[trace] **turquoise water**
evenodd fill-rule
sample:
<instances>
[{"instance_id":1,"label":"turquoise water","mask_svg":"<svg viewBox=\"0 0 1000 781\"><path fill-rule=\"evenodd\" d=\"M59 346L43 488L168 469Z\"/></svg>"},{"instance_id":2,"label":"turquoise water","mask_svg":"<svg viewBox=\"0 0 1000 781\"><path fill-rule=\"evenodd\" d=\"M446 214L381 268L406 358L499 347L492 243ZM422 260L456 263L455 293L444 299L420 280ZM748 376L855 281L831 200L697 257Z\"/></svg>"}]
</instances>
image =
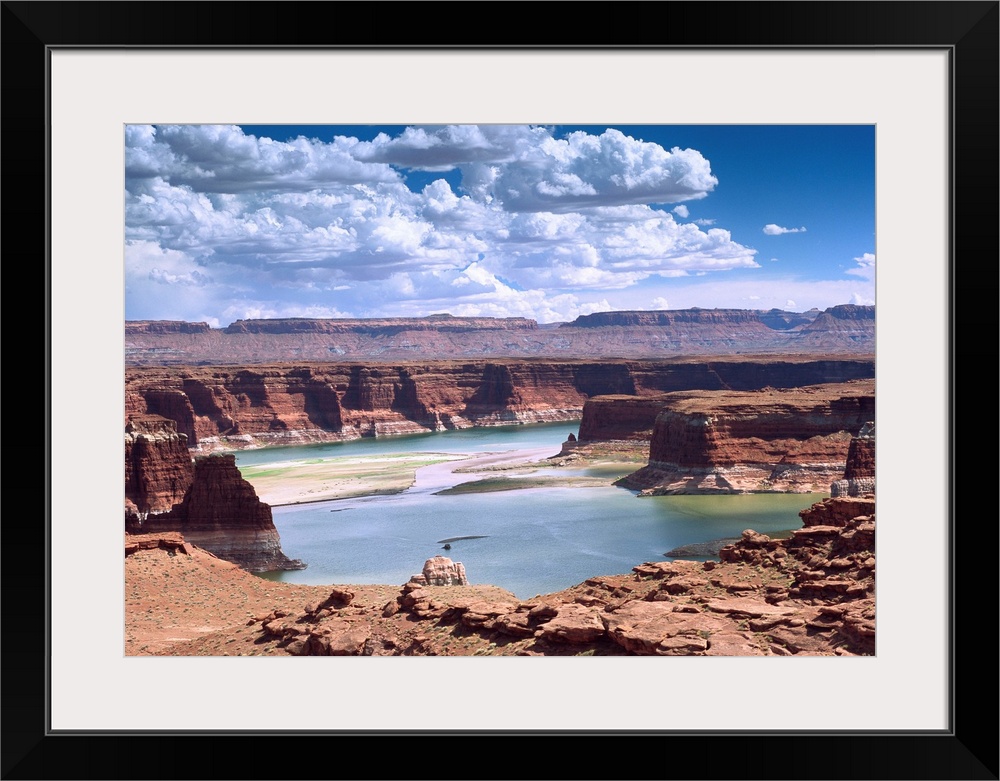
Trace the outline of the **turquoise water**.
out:
<instances>
[{"instance_id":1,"label":"turquoise water","mask_svg":"<svg viewBox=\"0 0 1000 781\"><path fill-rule=\"evenodd\" d=\"M418 471L415 487L401 494L272 508L285 555L307 562L307 570L267 574L274 580L310 584L347 583L404 583L432 556L441 554L464 564L470 582L496 584L524 599L566 588L596 575L626 573L641 562L665 560L665 552L681 545L740 535L747 528L770 534L802 527L798 512L824 496L776 494L713 496L637 497L634 491L613 487L559 487L448 496L434 495L441 488L478 475L452 475L453 464L441 464ZM239 466L299 459L411 452L475 453L516 451L550 446L554 455L575 425L566 424L474 429L436 434L242 452L236 456ZM556 470L541 471L544 475L597 475L596 470ZM452 541L450 551L442 550L441 539L476 535L480 538Z\"/></svg>"}]
</instances>

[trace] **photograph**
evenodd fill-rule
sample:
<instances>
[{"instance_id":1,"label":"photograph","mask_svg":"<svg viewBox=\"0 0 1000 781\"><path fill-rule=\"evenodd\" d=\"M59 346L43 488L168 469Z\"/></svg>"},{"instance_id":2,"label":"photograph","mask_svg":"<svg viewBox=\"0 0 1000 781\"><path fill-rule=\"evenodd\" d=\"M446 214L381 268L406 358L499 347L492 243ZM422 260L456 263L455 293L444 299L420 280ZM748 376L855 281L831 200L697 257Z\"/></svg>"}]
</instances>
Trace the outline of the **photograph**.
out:
<instances>
[{"instance_id":1,"label":"photograph","mask_svg":"<svg viewBox=\"0 0 1000 781\"><path fill-rule=\"evenodd\" d=\"M868 656L876 654L875 415L875 125L128 125L124 129L124 354L125 654L177 656Z\"/></svg>"},{"instance_id":2,"label":"photograph","mask_svg":"<svg viewBox=\"0 0 1000 781\"><path fill-rule=\"evenodd\" d=\"M997 2L738 4L706 25L707 4L670 4L666 26L618 7L593 44L544 42L547 13L497 22L501 42L433 42L425 7L339 5L336 24L317 24L316 4L153 4L3 2L6 217L40 246L22 261L9 241L8 265L35 273L43 295L44 431L40 438L43 520L6 524L4 609L8 625L42 628L5 652L3 778L287 778L303 749L395 747L330 773L390 778L506 776L903 779L997 779L996 718L983 717L978 614L995 602L995 567L969 566L967 493L955 489L972 384L957 385L958 358L980 347L994 289L968 270L996 253ZM525 749L525 769L454 762L464 745ZM603 767L594 754L618 746L631 753L618 770ZM563 770L551 773L534 752L556 750ZM450 751L449 761L414 759L428 748Z\"/></svg>"}]
</instances>

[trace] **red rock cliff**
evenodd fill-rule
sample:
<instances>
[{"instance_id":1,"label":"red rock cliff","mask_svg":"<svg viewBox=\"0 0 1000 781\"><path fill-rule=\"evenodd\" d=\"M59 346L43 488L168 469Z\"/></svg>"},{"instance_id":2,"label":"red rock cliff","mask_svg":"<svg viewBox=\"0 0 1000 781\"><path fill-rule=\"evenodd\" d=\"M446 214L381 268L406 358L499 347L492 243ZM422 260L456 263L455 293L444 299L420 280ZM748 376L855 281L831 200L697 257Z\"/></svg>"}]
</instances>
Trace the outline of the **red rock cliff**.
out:
<instances>
[{"instance_id":1,"label":"red rock cliff","mask_svg":"<svg viewBox=\"0 0 1000 781\"><path fill-rule=\"evenodd\" d=\"M656 418L670 398L669 394L655 394L648 396L613 395L592 397L585 403L580 426L578 441L582 443L626 440L647 441L651 438Z\"/></svg>"},{"instance_id":2,"label":"red rock cliff","mask_svg":"<svg viewBox=\"0 0 1000 781\"><path fill-rule=\"evenodd\" d=\"M449 361L397 364L350 364L268 365L248 367L185 367L133 368L126 371L126 415L158 414L176 421L178 431L187 435L190 446L206 449L264 444L285 444L352 439L364 436L424 432L475 426L572 420L579 417L588 397L605 394L649 395L672 390L779 387L874 376L874 362L868 359L775 361L753 361Z\"/></svg>"},{"instance_id":3,"label":"red rock cliff","mask_svg":"<svg viewBox=\"0 0 1000 781\"><path fill-rule=\"evenodd\" d=\"M159 513L167 511L182 500L193 478L193 466L186 435L178 432L175 421L158 415L136 415L129 418L125 428L125 496L127 509L137 514Z\"/></svg>"},{"instance_id":4,"label":"red rock cliff","mask_svg":"<svg viewBox=\"0 0 1000 781\"><path fill-rule=\"evenodd\" d=\"M874 414L874 381L857 381L851 383L820 385L788 390L771 389L754 392L697 392L669 394L663 410L657 416L651 441L648 466L625 479L622 485L656 494L687 493L738 493L760 491L824 492L844 471L852 437Z\"/></svg>"},{"instance_id":5,"label":"red rock cliff","mask_svg":"<svg viewBox=\"0 0 1000 781\"><path fill-rule=\"evenodd\" d=\"M254 572L305 568L301 561L288 559L281 550L279 535L273 523L271 508L259 500L252 486L243 479L231 454L219 454L196 459L193 479L182 501L166 513L151 515L139 526L134 526L128 531L146 534L179 531L186 540L220 557Z\"/></svg>"}]
</instances>

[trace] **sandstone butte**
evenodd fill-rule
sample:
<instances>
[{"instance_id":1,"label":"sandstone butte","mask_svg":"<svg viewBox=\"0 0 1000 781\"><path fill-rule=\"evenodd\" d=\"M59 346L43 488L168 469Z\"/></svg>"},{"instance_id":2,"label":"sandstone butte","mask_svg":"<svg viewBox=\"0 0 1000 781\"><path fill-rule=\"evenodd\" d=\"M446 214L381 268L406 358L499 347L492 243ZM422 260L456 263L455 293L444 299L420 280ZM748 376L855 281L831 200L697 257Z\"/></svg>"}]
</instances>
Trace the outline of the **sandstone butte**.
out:
<instances>
[{"instance_id":1,"label":"sandstone butte","mask_svg":"<svg viewBox=\"0 0 1000 781\"><path fill-rule=\"evenodd\" d=\"M184 435L177 433L173 421L157 416L145 416L132 419L126 428L125 532L148 534L178 532L189 543L194 544L251 572L299 569L306 567L301 561L290 559L281 551L279 535L274 525L270 506L260 501L250 483L242 478L232 454L216 454L192 460Z\"/></svg>"},{"instance_id":2,"label":"sandstone butte","mask_svg":"<svg viewBox=\"0 0 1000 781\"><path fill-rule=\"evenodd\" d=\"M628 574L596 577L563 591L524 601L494 586L469 586L461 564L440 556L426 562L423 572L401 586L295 586L265 581L194 546L177 533L125 535L126 605L126 653L133 655L413 655L541 655L854 656L875 654L875 495L831 497L802 511L803 527L784 540L746 530L739 541L721 549L718 561L662 561L639 564ZM869 427L849 470L841 478L849 482L867 476L866 459L874 450L874 430Z\"/></svg>"},{"instance_id":3,"label":"sandstone butte","mask_svg":"<svg viewBox=\"0 0 1000 781\"><path fill-rule=\"evenodd\" d=\"M650 434L647 466L620 481L623 486L654 495L757 492L761 491L826 492L844 472L851 440L875 414L875 380L858 380L846 383L830 383L791 389L766 389L758 391L699 391L670 393L656 397L656 410ZM594 399L587 434L601 436L601 427L593 418L612 417L621 399ZM642 399L627 409L632 415L627 420L638 429L636 414L652 411L651 399ZM581 442L586 429L581 425Z\"/></svg>"}]
</instances>

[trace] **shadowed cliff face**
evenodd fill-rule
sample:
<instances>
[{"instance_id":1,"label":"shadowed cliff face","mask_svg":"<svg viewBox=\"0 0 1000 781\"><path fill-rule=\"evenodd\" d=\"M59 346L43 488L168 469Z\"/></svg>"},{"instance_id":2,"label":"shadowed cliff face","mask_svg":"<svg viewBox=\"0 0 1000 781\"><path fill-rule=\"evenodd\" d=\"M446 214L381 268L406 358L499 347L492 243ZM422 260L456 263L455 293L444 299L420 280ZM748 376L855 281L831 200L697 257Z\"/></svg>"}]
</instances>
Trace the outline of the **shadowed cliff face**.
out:
<instances>
[{"instance_id":1,"label":"shadowed cliff face","mask_svg":"<svg viewBox=\"0 0 1000 781\"><path fill-rule=\"evenodd\" d=\"M145 533L180 532L186 540L250 571L270 571L305 568L301 561L288 559L281 550L279 535L274 525L270 506L260 501L250 483L243 479L231 454L196 458L193 477L182 501L168 512L149 516L140 524L132 524L128 531Z\"/></svg>"},{"instance_id":2,"label":"shadowed cliff face","mask_svg":"<svg viewBox=\"0 0 1000 781\"><path fill-rule=\"evenodd\" d=\"M125 497L133 512L142 514L163 512L168 510L176 503L181 501L193 478L193 466L186 435L178 432L174 421L157 415L145 415L131 418L125 426Z\"/></svg>"},{"instance_id":3,"label":"shadowed cliff face","mask_svg":"<svg viewBox=\"0 0 1000 781\"><path fill-rule=\"evenodd\" d=\"M177 532L190 542L253 572L304 568L301 562L288 559L281 551L279 535L273 523L270 507L259 500L252 486L242 478L232 454L192 460L185 435L178 433L174 421L155 415L133 416L125 427L125 527L128 532L142 534Z\"/></svg>"},{"instance_id":4,"label":"shadowed cliff face","mask_svg":"<svg viewBox=\"0 0 1000 781\"><path fill-rule=\"evenodd\" d=\"M241 367L173 367L128 369L126 373L126 415L158 414L176 421L178 432L187 435L189 447L212 448L330 441L488 425L566 421L579 418L589 397L603 393L632 393L643 397L674 390L780 388L874 376L873 359L760 361L504 361L464 362L450 361L398 364L323 364Z\"/></svg>"}]
</instances>

